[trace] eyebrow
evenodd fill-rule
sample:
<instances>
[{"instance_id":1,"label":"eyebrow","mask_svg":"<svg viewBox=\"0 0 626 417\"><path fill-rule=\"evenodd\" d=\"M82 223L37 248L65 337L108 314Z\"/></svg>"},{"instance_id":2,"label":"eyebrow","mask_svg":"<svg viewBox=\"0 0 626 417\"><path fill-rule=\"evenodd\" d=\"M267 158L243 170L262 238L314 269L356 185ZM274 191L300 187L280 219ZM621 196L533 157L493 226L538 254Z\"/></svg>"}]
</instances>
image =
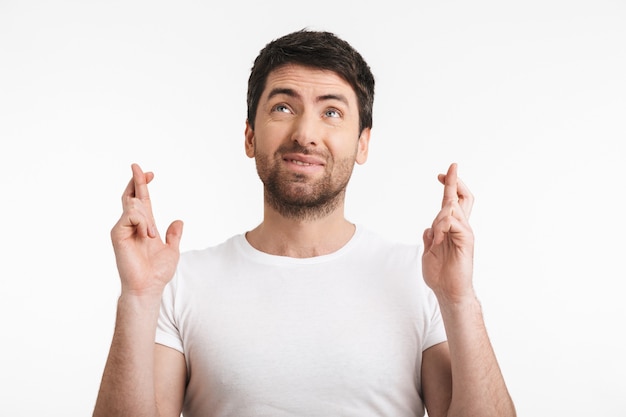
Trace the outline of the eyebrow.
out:
<instances>
[{"instance_id":1,"label":"eyebrow","mask_svg":"<svg viewBox=\"0 0 626 417\"><path fill-rule=\"evenodd\" d=\"M268 100L278 95L285 95L294 98L301 99L301 95L294 90L290 88L275 88L270 91L268 96ZM344 95L340 94L326 94L317 97L315 101L319 102L331 100L336 100L341 102L347 105L349 105L348 99Z\"/></svg>"}]
</instances>

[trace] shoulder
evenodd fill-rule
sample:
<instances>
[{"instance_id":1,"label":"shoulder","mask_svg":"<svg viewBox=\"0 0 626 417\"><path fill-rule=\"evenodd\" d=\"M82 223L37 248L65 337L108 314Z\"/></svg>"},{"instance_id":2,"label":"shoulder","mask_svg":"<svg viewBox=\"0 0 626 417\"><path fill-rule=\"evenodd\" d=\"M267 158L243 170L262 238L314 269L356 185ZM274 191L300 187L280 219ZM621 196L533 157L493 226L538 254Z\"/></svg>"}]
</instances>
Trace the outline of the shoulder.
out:
<instances>
[{"instance_id":1,"label":"shoulder","mask_svg":"<svg viewBox=\"0 0 626 417\"><path fill-rule=\"evenodd\" d=\"M196 274L201 271L209 271L219 269L219 267L229 264L236 263L238 258L241 258L241 244L240 240L245 239L241 233L233 236L221 243L201 249L188 250L181 254L177 270L177 275L188 276Z\"/></svg>"},{"instance_id":2,"label":"shoulder","mask_svg":"<svg viewBox=\"0 0 626 417\"><path fill-rule=\"evenodd\" d=\"M360 226L358 238L358 249L378 258L382 256L395 261L405 260L411 262L421 258L422 250L422 245L416 242L414 243L402 242L393 240L379 232L366 228Z\"/></svg>"}]
</instances>

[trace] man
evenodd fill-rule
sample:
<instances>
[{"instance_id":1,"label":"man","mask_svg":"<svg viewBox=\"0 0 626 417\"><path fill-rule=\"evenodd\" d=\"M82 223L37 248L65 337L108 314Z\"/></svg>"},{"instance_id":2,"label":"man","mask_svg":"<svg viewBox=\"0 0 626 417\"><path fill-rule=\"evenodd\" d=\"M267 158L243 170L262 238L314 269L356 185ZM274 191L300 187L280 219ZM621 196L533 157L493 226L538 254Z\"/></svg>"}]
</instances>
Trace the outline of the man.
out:
<instances>
[{"instance_id":1,"label":"man","mask_svg":"<svg viewBox=\"0 0 626 417\"><path fill-rule=\"evenodd\" d=\"M426 406L429 416L512 416L516 414L485 330L480 307L472 287L473 235L467 219L474 199L457 174L456 163L438 178L444 185L442 209L423 236L424 248L390 243L344 218L344 195L354 164L366 162L372 122L374 79L365 61L349 44L327 32L298 31L269 43L256 59L249 80L245 151L255 162L264 187L264 218L259 226L218 246L178 256L183 223L175 221L168 227L164 243L156 230L147 186L154 177L133 164L133 176L123 195L123 214L111 233L122 286L114 335L94 415L99 416L196 416L422 416Z\"/></svg>"}]
</instances>

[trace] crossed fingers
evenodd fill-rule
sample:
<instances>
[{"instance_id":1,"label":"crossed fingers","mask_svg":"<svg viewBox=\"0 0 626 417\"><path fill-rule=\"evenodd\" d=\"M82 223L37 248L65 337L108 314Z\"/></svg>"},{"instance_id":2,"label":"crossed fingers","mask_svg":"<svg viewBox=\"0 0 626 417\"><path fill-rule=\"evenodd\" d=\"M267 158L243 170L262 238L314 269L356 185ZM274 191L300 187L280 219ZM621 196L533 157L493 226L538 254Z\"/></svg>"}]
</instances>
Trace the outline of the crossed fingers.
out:
<instances>
[{"instance_id":1,"label":"crossed fingers","mask_svg":"<svg viewBox=\"0 0 626 417\"><path fill-rule=\"evenodd\" d=\"M142 238L149 237L153 238L157 236L154 218L152 211L148 185L154 177L153 172L148 172L144 173L137 163L131 165L133 175L122 195L122 203L125 217L124 226L135 228L137 236Z\"/></svg>"},{"instance_id":2,"label":"crossed fingers","mask_svg":"<svg viewBox=\"0 0 626 417\"><path fill-rule=\"evenodd\" d=\"M458 167L456 163L452 163L449 168L447 174L439 174L438 178L441 183L444 184L444 192L442 204L442 209L451 203L458 203L466 218L470 217L471 212L474 200L473 196L469 189L458 176Z\"/></svg>"},{"instance_id":3,"label":"crossed fingers","mask_svg":"<svg viewBox=\"0 0 626 417\"><path fill-rule=\"evenodd\" d=\"M437 177L444 186L444 190L441 210L433 222L432 229L435 244L441 243L444 239L446 234L467 231L471 232L468 221L473 206L474 198L468 188L458 177L457 171L458 169L456 162L450 165L446 174L441 174Z\"/></svg>"}]
</instances>

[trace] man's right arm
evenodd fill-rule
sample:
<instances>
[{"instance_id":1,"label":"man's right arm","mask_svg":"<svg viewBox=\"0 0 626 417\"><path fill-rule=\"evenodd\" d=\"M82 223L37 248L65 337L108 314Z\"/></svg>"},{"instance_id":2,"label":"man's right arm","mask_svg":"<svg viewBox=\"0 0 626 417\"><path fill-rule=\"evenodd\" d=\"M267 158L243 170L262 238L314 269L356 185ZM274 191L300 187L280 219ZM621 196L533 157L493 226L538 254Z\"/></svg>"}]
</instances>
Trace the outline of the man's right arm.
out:
<instances>
[{"instance_id":1,"label":"man's right arm","mask_svg":"<svg viewBox=\"0 0 626 417\"><path fill-rule=\"evenodd\" d=\"M106 416L121 416L178 417L181 413L186 381L186 366L184 357L179 351L154 343L160 301L122 295L118 301L117 322L93 417Z\"/></svg>"},{"instance_id":2,"label":"man's right arm","mask_svg":"<svg viewBox=\"0 0 626 417\"><path fill-rule=\"evenodd\" d=\"M182 221L172 222L166 233L165 243L156 230L147 184L153 179L153 174L143 172L137 165L133 165L133 176L122 196L123 214L111 232L111 236L122 286L122 291L118 303L115 330L93 417L110 417L121 416L178 417L181 411L186 380L186 367L183 355L174 350L154 343L162 293L168 282L172 279L179 257L179 244L182 233Z\"/></svg>"}]
</instances>

